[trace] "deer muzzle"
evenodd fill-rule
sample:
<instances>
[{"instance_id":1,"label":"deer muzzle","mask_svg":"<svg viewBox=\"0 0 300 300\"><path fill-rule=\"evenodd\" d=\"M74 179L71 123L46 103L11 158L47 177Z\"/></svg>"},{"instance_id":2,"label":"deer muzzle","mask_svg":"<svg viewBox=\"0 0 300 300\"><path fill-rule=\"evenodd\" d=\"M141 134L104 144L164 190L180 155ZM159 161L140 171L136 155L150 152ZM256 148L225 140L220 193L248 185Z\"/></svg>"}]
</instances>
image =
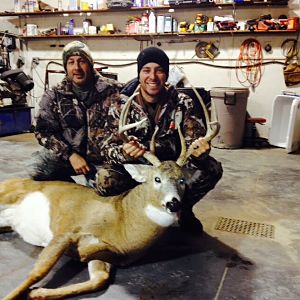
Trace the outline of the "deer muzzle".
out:
<instances>
[{"instance_id":1,"label":"deer muzzle","mask_svg":"<svg viewBox=\"0 0 300 300\"><path fill-rule=\"evenodd\" d=\"M172 200L166 203L166 207L170 212L175 213L173 212L178 212L181 208L181 203L177 198L173 198Z\"/></svg>"}]
</instances>

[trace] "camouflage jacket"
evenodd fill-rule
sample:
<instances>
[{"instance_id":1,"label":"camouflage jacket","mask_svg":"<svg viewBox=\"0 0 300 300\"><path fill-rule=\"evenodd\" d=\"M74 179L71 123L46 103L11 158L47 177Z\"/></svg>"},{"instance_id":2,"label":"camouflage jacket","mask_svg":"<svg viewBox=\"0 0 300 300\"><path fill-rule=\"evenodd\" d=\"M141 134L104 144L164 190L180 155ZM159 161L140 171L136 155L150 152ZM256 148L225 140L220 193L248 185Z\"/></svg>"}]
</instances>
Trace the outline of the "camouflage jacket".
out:
<instances>
[{"instance_id":1,"label":"camouflage jacket","mask_svg":"<svg viewBox=\"0 0 300 300\"><path fill-rule=\"evenodd\" d=\"M136 98L132 103L128 115L127 123L132 123L140 120L146 117L146 121L138 128L131 129L126 134L136 136L148 149L151 137L157 125L159 130L155 140L155 148L156 154L160 160L176 160L181 152L181 148L180 139L176 127L176 123L180 124L186 143L187 147L196 139L206 134L206 124L202 113L196 108L195 104L191 98L185 94L179 92L172 86L167 86L166 98L162 107L156 124L154 125L149 116L138 103ZM119 139L118 132L118 125L120 112L128 97L121 93L121 99L113 102L108 112L106 138L101 150L102 156L106 157L108 163L116 163L118 164L130 161L132 160L125 156L122 150L122 146L123 142ZM200 159L193 157L188 160L194 162Z\"/></svg>"},{"instance_id":2,"label":"camouflage jacket","mask_svg":"<svg viewBox=\"0 0 300 300\"><path fill-rule=\"evenodd\" d=\"M88 105L78 99L72 90L71 83L65 77L62 82L55 87L45 92L39 104L39 110L36 119L35 135L39 143L46 148L52 151L60 159L67 160L72 153L78 153L90 161L97 163L101 162L101 158L98 150L104 136L106 123L106 118L111 104L119 101L119 92L122 87L117 81L103 77L95 72L95 83L92 100Z\"/></svg>"}]
</instances>

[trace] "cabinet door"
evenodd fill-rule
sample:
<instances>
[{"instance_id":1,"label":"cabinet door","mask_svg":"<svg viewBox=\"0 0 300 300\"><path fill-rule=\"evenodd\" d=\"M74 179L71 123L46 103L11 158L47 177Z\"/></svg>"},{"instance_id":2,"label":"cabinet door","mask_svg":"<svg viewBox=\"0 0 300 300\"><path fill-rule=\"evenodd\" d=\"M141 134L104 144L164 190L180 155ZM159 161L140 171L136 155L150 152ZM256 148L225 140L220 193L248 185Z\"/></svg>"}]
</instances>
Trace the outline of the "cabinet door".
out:
<instances>
[{"instance_id":1,"label":"cabinet door","mask_svg":"<svg viewBox=\"0 0 300 300\"><path fill-rule=\"evenodd\" d=\"M12 108L14 109L6 109L2 111L0 109L0 135L4 135L18 133L27 132L30 130L31 124L31 113L30 108L20 108L16 109Z\"/></svg>"},{"instance_id":2,"label":"cabinet door","mask_svg":"<svg viewBox=\"0 0 300 300\"><path fill-rule=\"evenodd\" d=\"M29 131L30 129L31 123L31 119L30 108L24 108L26 109L18 110L14 111L15 123L15 130L16 132L20 132Z\"/></svg>"},{"instance_id":3,"label":"cabinet door","mask_svg":"<svg viewBox=\"0 0 300 300\"><path fill-rule=\"evenodd\" d=\"M13 113L9 111L0 111L0 135L11 134L9 133L15 132L15 123Z\"/></svg>"}]
</instances>

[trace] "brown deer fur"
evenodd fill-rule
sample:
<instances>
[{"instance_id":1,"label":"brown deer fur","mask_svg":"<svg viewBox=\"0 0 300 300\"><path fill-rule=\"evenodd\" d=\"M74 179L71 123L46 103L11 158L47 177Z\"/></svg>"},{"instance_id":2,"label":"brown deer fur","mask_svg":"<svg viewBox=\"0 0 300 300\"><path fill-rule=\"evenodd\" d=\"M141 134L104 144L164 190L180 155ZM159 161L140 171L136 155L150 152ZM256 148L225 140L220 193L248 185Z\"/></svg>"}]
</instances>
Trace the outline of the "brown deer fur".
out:
<instances>
[{"instance_id":1,"label":"brown deer fur","mask_svg":"<svg viewBox=\"0 0 300 300\"><path fill-rule=\"evenodd\" d=\"M128 170L135 179L144 182L128 192L114 197L102 197L96 194L93 190L78 184L55 181L34 181L30 179L11 179L0 183L0 227L12 226L23 238L31 239L27 235L30 230L18 230L15 220L20 218L21 212L14 210L26 202L30 203L33 194L37 197L36 203L49 203L49 229L53 236L42 251L33 269L26 280L9 295L5 299L15 299L25 292L34 284L44 278L61 256L67 251L72 250L81 261L88 262L89 266L90 280L85 282L55 289L46 289L40 288L29 292L29 298L50 299L56 299L91 291L101 288L106 284L109 277L110 266L127 264L138 258L163 234L167 227L176 222L182 195L184 191L185 182L181 169L174 161L164 162L158 167L146 165L129 165ZM37 221L32 220L36 215L30 216L32 210L25 211L25 217L28 212L29 218L21 219L22 222L36 222L35 229L39 224L39 220L37 215Z\"/></svg>"}]
</instances>

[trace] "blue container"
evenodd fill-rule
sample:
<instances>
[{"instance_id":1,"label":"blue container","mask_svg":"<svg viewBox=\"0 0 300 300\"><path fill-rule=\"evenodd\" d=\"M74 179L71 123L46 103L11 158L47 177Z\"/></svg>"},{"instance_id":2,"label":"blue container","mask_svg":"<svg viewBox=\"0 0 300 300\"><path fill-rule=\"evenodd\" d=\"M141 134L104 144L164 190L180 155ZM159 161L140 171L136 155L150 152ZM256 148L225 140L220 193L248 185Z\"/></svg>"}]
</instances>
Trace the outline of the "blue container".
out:
<instances>
[{"instance_id":1,"label":"blue container","mask_svg":"<svg viewBox=\"0 0 300 300\"><path fill-rule=\"evenodd\" d=\"M6 107L0 108L0 135L6 135L20 133L25 132L29 132L31 127L31 107L19 107L9 106L11 107Z\"/></svg>"}]
</instances>

